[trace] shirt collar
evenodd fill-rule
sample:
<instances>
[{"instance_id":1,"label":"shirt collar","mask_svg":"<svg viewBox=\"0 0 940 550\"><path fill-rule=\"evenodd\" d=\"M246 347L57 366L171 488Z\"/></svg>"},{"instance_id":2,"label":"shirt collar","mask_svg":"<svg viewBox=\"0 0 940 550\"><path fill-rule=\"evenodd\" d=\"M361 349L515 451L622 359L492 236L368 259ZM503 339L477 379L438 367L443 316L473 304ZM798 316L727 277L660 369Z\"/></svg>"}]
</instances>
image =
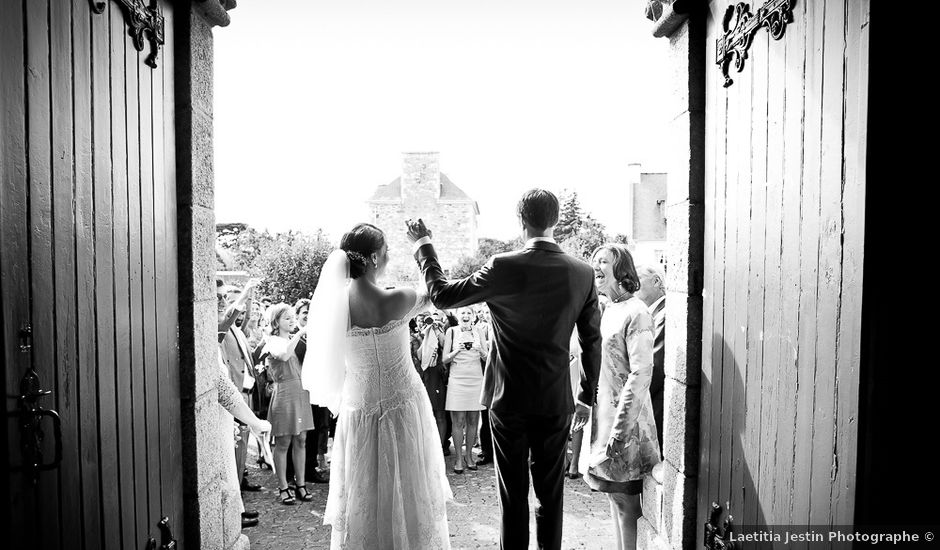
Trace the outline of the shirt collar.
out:
<instances>
[{"instance_id":1,"label":"shirt collar","mask_svg":"<svg viewBox=\"0 0 940 550\"><path fill-rule=\"evenodd\" d=\"M536 242L544 242L557 243L553 237L532 237L526 241L525 246L527 247Z\"/></svg>"},{"instance_id":2,"label":"shirt collar","mask_svg":"<svg viewBox=\"0 0 940 550\"><path fill-rule=\"evenodd\" d=\"M648 307L648 309L651 313L655 311L659 304L665 299L665 295L659 297L655 302Z\"/></svg>"}]
</instances>

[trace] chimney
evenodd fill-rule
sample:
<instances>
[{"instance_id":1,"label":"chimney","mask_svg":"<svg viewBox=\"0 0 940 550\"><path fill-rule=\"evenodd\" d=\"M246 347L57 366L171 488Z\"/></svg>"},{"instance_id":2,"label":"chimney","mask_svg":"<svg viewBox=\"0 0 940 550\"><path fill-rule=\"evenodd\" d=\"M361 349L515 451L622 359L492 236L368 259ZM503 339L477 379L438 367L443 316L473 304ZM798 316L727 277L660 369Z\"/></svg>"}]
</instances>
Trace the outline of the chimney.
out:
<instances>
[{"instance_id":1,"label":"chimney","mask_svg":"<svg viewBox=\"0 0 940 550\"><path fill-rule=\"evenodd\" d=\"M418 215L422 212L429 212L440 198L441 192L441 184L438 152L404 152L402 162L401 191L406 214L411 216Z\"/></svg>"}]
</instances>

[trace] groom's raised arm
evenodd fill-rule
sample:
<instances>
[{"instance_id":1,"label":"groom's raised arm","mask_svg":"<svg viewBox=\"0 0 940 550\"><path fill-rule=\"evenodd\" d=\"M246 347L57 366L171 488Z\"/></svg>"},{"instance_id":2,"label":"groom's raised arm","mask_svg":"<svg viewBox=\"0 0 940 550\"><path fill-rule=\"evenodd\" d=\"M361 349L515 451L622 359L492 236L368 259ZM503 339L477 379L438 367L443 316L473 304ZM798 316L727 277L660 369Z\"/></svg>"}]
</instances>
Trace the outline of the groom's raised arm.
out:
<instances>
[{"instance_id":1,"label":"groom's raised arm","mask_svg":"<svg viewBox=\"0 0 940 550\"><path fill-rule=\"evenodd\" d=\"M417 243L415 256L426 284L431 301L437 308L444 309L458 308L480 302L492 295L493 287L493 279L492 275L493 263L492 258L482 267L469 276L462 279L449 280L445 277L432 244L428 238L426 241Z\"/></svg>"}]
</instances>

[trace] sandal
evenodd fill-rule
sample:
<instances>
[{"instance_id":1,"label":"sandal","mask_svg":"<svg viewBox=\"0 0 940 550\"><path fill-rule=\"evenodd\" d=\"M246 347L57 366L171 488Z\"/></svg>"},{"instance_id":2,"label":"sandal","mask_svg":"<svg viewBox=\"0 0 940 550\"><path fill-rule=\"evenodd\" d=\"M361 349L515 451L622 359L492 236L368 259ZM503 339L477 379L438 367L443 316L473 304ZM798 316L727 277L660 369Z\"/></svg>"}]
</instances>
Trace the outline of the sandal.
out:
<instances>
[{"instance_id":1,"label":"sandal","mask_svg":"<svg viewBox=\"0 0 940 550\"><path fill-rule=\"evenodd\" d=\"M301 486L297 488L297 498L302 501L307 502L313 500L314 496L306 490L306 486Z\"/></svg>"},{"instance_id":2,"label":"sandal","mask_svg":"<svg viewBox=\"0 0 940 550\"><path fill-rule=\"evenodd\" d=\"M579 472L577 472L571 473L573 472L569 472L565 474L567 478L572 479L579 479L584 475Z\"/></svg>"},{"instance_id":3,"label":"sandal","mask_svg":"<svg viewBox=\"0 0 940 550\"><path fill-rule=\"evenodd\" d=\"M290 488L279 489L280 502L284 505L293 505L297 502Z\"/></svg>"}]
</instances>

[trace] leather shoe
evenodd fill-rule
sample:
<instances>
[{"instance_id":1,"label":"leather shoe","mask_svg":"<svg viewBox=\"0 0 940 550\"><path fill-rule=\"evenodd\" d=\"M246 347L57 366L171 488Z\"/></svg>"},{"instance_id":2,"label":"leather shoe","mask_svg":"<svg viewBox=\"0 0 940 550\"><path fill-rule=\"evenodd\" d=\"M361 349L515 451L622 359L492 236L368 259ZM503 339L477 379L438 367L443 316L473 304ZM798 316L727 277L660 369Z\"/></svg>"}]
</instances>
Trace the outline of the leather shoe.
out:
<instances>
[{"instance_id":1,"label":"leather shoe","mask_svg":"<svg viewBox=\"0 0 940 550\"><path fill-rule=\"evenodd\" d=\"M251 527L258 525L259 521L256 517L251 519L242 517L242 529L246 528Z\"/></svg>"},{"instance_id":2,"label":"leather shoe","mask_svg":"<svg viewBox=\"0 0 940 550\"><path fill-rule=\"evenodd\" d=\"M483 465L492 463L493 461L491 457L487 455L480 455L476 461L477 466L478 465Z\"/></svg>"},{"instance_id":3,"label":"leather shoe","mask_svg":"<svg viewBox=\"0 0 940 550\"><path fill-rule=\"evenodd\" d=\"M259 516L259 512L255 510L249 510L251 511L246 511L241 514L241 515L243 519L257 519Z\"/></svg>"},{"instance_id":4,"label":"leather shoe","mask_svg":"<svg viewBox=\"0 0 940 550\"><path fill-rule=\"evenodd\" d=\"M244 491L256 492L261 490L263 487L259 484L254 484L249 482L246 477L242 479L241 486L241 490Z\"/></svg>"},{"instance_id":5,"label":"leather shoe","mask_svg":"<svg viewBox=\"0 0 940 550\"><path fill-rule=\"evenodd\" d=\"M313 483L329 483L329 479L322 474L318 471L314 470L314 471L310 477L309 481Z\"/></svg>"}]
</instances>

